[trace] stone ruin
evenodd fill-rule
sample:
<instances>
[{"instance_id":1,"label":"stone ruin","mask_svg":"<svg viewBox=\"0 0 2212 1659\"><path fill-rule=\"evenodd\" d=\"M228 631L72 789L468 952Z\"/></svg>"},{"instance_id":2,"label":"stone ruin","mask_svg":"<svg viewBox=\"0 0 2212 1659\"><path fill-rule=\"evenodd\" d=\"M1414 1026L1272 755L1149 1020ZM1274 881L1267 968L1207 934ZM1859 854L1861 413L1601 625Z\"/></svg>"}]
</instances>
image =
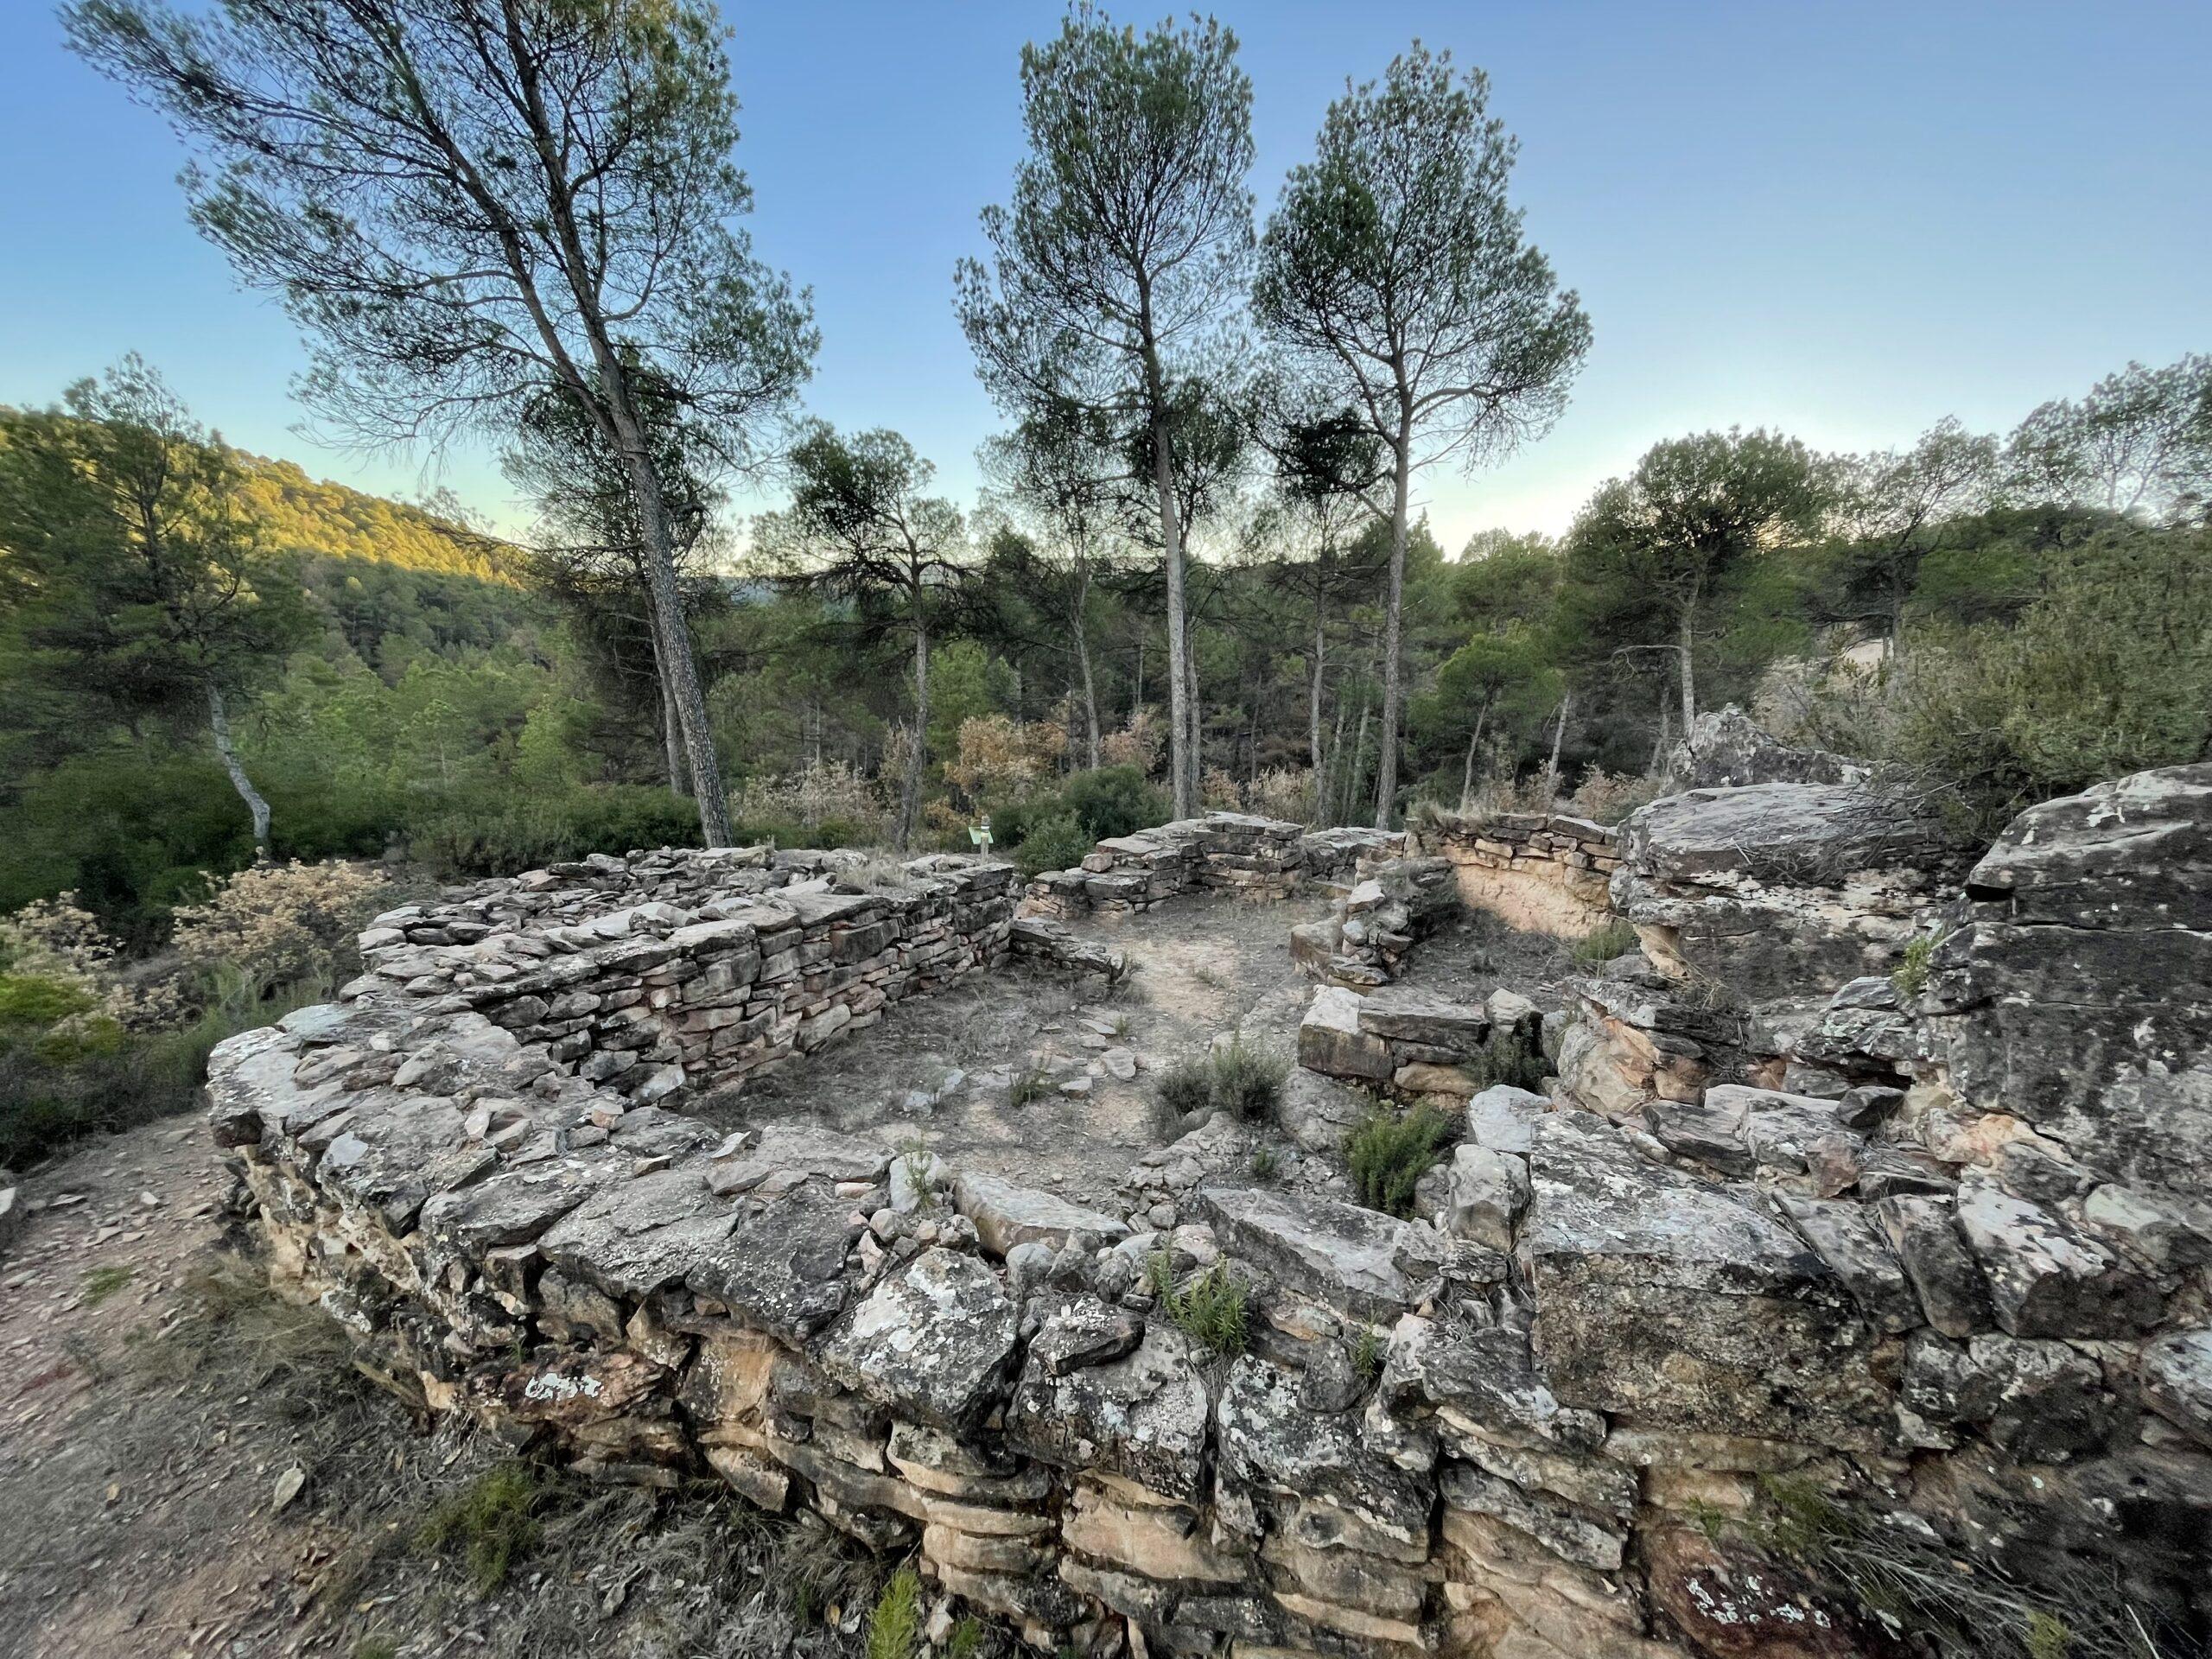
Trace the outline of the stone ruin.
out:
<instances>
[{"instance_id":1,"label":"stone ruin","mask_svg":"<svg viewBox=\"0 0 2212 1659\"><path fill-rule=\"evenodd\" d=\"M1583 873L1611 857L1609 906L1646 940L1547 1014L1509 990L1461 1004L1390 986L1318 988L1304 1014L1281 1128L1321 1161L1378 1096L1448 1105L1461 1136L1402 1219L1249 1173L1243 1128L1217 1119L1141 1160L1118 1214L852 1136L786 1123L721 1138L677 1110L690 1092L804 1053L1015 949L1084 969L1112 954L1065 919L1085 908L1136 911L1197 885L1283 890L1403 849L1374 843L1312 865L1311 838L1240 818L1129 836L1036 887L1020 919L1004 866L923 860L892 893L849 891L831 855L663 853L558 867L380 920L342 1000L224 1044L211 1065L213 1130L243 1173L277 1281L352 1326L368 1362L423 1397L605 1476L664 1484L704 1466L766 1510L806 1508L871 1547L912 1551L941 1591L1007 1621L1037 1647L1096 1654L1655 1659L1898 1652L1900 1634L1738 1525L1787 1485L1845 1503L1916 1560L1978 1560L2015 1586L2082 1582L2172 1654L2193 1651L2212 1612L2212 765L2144 774L2031 810L1948 891L1936 849L1819 783L1758 783L1655 802L1613 838L1534 830L1497 854ZM1211 1354L1152 1293L1224 1265L1249 1287L1247 1351ZM1785 852L1724 834L1721 823L1789 827ZM1927 971L1891 977L1909 934Z\"/></svg>"}]
</instances>

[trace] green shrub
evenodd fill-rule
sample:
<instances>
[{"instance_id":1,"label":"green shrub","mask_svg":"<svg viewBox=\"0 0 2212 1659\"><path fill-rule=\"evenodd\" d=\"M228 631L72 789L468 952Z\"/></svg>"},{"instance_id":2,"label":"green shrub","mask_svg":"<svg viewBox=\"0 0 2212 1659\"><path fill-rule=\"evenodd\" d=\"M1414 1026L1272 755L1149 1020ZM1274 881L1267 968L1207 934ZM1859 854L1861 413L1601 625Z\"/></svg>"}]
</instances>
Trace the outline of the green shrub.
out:
<instances>
[{"instance_id":1,"label":"green shrub","mask_svg":"<svg viewBox=\"0 0 2212 1659\"><path fill-rule=\"evenodd\" d=\"M1178 1059L1157 1076L1154 1094L1163 1114L1177 1123L1203 1111L1224 1111L1238 1122L1258 1122L1273 1117L1290 1066L1287 1058L1246 1046L1240 1039L1211 1047L1202 1055Z\"/></svg>"},{"instance_id":2,"label":"green shrub","mask_svg":"<svg viewBox=\"0 0 2212 1659\"><path fill-rule=\"evenodd\" d=\"M1247 1287L1229 1269L1226 1262L1219 1261L1179 1287L1174 1281L1172 1255L1164 1246L1147 1259L1147 1280L1159 1309L1179 1330L1207 1351L1227 1358L1243 1353L1247 1345Z\"/></svg>"},{"instance_id":3,"label":"green shrub","mask_svg":"<svg viewBox=\"0 0 2212 1659\"><path fill-rule=\"evenodd\" d=\"M1934 953L1942 941L1941 935L1923 933L1908 941L1899 964L1891 976L1892 985L1902 998L1916 998L1926 988L1930 978Z\"/></svg>"},{"instance_id":4,"label":"green shrub","mask_svg":"<svg viewBox=\"0 0 2212 1659\"><path fill-rule=\"evenodd\" d=\"M439 1504L424 1521L415 1535L418 1548L439 1554L458 1550L478 1591L487 1593L503 1585L516 1563L534 1550L542 1532L537 1516L547 1495L539 1471L528 1463L512 1461L492 1469Z\"/></svg>"},{"instance_id":5,"label":"green shrub","mask_svg":"<svg viewBox=\"0 0 2212 1659\"><path fill-rule=\"evenodd\" d=\"M1059 798L1075 816L1092 841L1131 835L1168 821L1173 805L1166 793L1151 785L1135 766L1115 766L1073 773L1064 781L1058 791Z\"/></svg>"},{"instance_id":6,"label":"green shrub","mask_svg":"<svg viewBox=\"0 0 2212 1659\"><path fill-rule=\"evenodd\" d=\"M902 1566L889 1578L869 1615L865 1650L867 1659L915 1659L920 1649L922 1635L919 1578L912 1566Z\"/></svg>"},{"instance_id":7,"label":"green shrub","mask_svg":"<svg viewBox=\"0 0 2212 1659\"><path fill-rule=\"evenodd\" d=\"M1434 1107L1424 1103L1402 1112L1382 1107L1364 1116L1347 1144L1350 1171L1361 1203L1399 1217L1411 1217L1415 1186L1454 1137L1453 1120Z\"/></svg>"},{"instance_id":8,"label":"green shrub","mask_svg":"<svg viewBox=\"0 0 2212 1659\"><path fill-rule=\"evenodd\" d=\"M1609 918L1604 924L1571 945L1569 954L1576 962L1589 964L1603 963L1628 954L1639 948L1639 938L1634 927L1622 918Z\"/></svg>"},{"instance_id":9,"label":"green shrub","mask_svg":"<svg viewBox=\"0 0 2212 1659\"><path fill-rule=\"evenodd\" d=\"M1092 850L1095 838L1087 834L1073 813L1065 811L1032 824L1014 850L1014 861L1025 877L1033 879L1044 872L1072 868Z\"/></svg>"},{"instance_id":10,"label":"green shrub","mask_svg":"<svg viewBox=\"0 0 2212 1659\"><path fill-rule=\"evenodd\" d=\"M1052 1096L1055 1087L1050 1070L1042 1064L1032 1062L1017 1067L1008 1084L1007 1103L1010 1109L1018 1109Z\"/></svg>"}]
</instances>

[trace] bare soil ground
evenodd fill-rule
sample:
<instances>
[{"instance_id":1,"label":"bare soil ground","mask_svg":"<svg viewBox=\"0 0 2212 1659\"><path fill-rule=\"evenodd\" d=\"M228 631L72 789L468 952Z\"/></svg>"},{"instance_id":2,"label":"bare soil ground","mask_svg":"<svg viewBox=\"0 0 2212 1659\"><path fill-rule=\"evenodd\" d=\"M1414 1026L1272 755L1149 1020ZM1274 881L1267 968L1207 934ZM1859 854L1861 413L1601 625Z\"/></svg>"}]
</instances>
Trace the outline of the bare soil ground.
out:
<instances>
[{"instance_id":1,"label":"bare soil ground","mask_svg":"<svg viewBox=\"0 0 2212 1659\"><path fill-rule=\"evenodd\" d=\"M866 1613L887 1567L799 1525L766 1521L709 1484L664 1492L595 1488L516 1460L510 1451L453 1427L437 1429L352 1367L339 1326L269 1295L225 1208L230 1182L196 1118L149 1125L87 1147L23 1182L33 1212L0 1264L0 1654L77 1656L331 1655L371 1659L441 1656L849 1656L864 1651ZM1114 992L1022 966L898 1008L861 1035L706 1110L725 1121L798 1114L851 1129L872 1127L1095 1202L1107 1202L1134 1155L1157 1142L1150 1090L1155 1072L1264 1006L1269 1040L1289 1045L1301 995L1287 953L1288 930L1325 906L1196 897L1083 931L1125 948L1137 971ZM1422 945L1410 984L1464 1000L1504 983L1548 1005L1573 965L1562 945L1470 915ZM1080 1071L1102 1053L1101 1040L1137 1056L1135 1077L1095 1077L1087 1099L1052 1091L1010 1110L1005 1078L1037 1064ZM968 1080L926 1111L906 1098L957 1068ZM513 1559L496 1586L478 1580L505 1541Z\"/></svg>"},{"instance_id":2,"label":"bare soil ground","mask_svg":"<svg viewBox=\"0 0 2212 1659\"><path fill-rule=\"evenodd\" d=\"M877 1026L798 1063L748 1082L735 1096L702 1102L697 1109L710 1121L728 1125L800 1119L925 1146L958 1166L1001 1173L1086 1203L1107 1204L1134 1157L1161 1141L1153 1102L1153 1078L1177 1058L1200 1052L1262 1001L1279 1002L1300 981L1289 957L1289 929L1326 912L1321 899L1264 903L1205 894L1182 898L1137 916L1085 919L1077 931L1125 950L1134 971L1110 991L1095 976L1077 979L1016 963L1007 972L976 977L939 995L894 1004ZM1037 1073L1089 1076L1089 1094L1072 1097L1052 1085L1015 1107L1014 1083ZM1116 1047L1131 1051L1140 1068L1132 1079L1116 1078L1101 1058ZM962 1081L931 1107L909 1099L913 1092L934 1093L954 1071ZM1295 1041L1291 1014L1268 1039L1287 1052Z\"/></svg>"}]
</instances>

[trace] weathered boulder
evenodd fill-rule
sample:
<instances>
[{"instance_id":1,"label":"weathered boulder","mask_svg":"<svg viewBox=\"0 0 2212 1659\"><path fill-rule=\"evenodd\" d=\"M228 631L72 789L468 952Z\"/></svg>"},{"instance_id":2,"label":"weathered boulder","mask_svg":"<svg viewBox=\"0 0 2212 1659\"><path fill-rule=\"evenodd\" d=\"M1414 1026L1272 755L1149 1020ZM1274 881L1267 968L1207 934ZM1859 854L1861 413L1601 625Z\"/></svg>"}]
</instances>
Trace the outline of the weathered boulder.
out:
<instances>
[{"instance_id":1,"label":"weathered boulder","mask_svg":"<svg viewBox=\"0 0 2212 1659\"><path fill-rule=\"evenodd\" d=\"M819 1349L820 1363L829 1375L903 1417L956 1433L975 1424L995 1404L1003 1389L1018 1338L1019 1313L998 1276L974 1256L937 1248L924 1252L902 1272L880 1283Z\"/></svg>"},{"instance_id":2,"label":"weathered boulder","mask_svg":"<svg viewBox=\"0 0 2212 1659\"><path fill-rule=\"evenodd\" d=\"M1252 1494L1321 1501L1345 1511L1386 1536L1408 1544L1426 1541L1432 1488L1427 1474L1436 1454L1433 1441L1412 1454L1409 1467L1399 1437L1379 1440L1370 1433L1367 1417L1349 1414L1318 1414L1306 1406L1294 1374L1265 1360L1246 1355L1231 1365L1216 1414L1223 1482L1243 1486Z\"/></svg>"},{"instance_id":3,"label":"weathered boulder","mask_svg":"<svg viewBox=\"0 0 2212 1659\"><path fill-rule=\"evenodd\" d=\"M2089 1338L2132 1336L2157 1321L2163 1305L2155 1286L2145 1275L2048 1211L1979 1179L1961 1185L1957 1200L1957 1221L1985 1274L1997 1323L2012 1336Z\"/></svg>"},{"instance_id":4,"label":"weathered boulder","mask_svg":"<svg viewBox=\"0 0 2212 1659\"><path fill-rule=\"evenodd\" d=\"M1199 1212L1211 1224L1223 1249L1277 1285L1351 1317L1374 1321L1390 1320L1421 1299L1440 1274L1443 1256L1442 1243L1431 1229L1344 1201L1267 1188L1209 1188L1199 1194Z\"/></svg>"},{"instance_id":5,"label":"weathered boulder","mask_svg":"<svg viewBox=\"0 0 2212 1659\"><path fill-rule=\"evenodd\" d=\"M2212 1329L2201 1328L2170 1332L2145 1347L2139 1365L2144 1402L2201 1445L2212 1450Z\"/></svg>"},{"instance_id":6,"label":"weathered boulder","mask_svg":"<svg viewBox=\"0 0 2212 1659\"><path fill-rule=\"evenodd\" d=\"M1006 1437L1011 1449L1058 1467L1101 1471L1178 1502L1196 1502L1204 1491L1211 1402L1198 1351L1179 1331L1157 1320L1147 1325L1141 1342L1124 1357L1098 1364L1055 1370L1054 1352L1076 1338L1054 1336L1054 1326L1081 1317L1063 1313L1046 1322L1037 1340L1045 1346L1041 1357L1034 1345L1006 1411Z\"/></svg>"},{"instance_id":7,"label":"weathered boulder","mask_svg":"<svg viewBox=\"0 0 2212 1659\"><path fill-rule=\"evenodd\" d=\"M1714 981L1753 1001L1834 988L1854 977L1887 971L1909 936L1912 916L1929 897L1930 873L1942 863L1945 842L1938 832L1867 791L1848 785L1770 783L1736 788L1698 789L1656 800L1633 814L1623 826L1624 863L1612 880L1612 907L1634 925L1653 963L1674 977Z\"/></svg>"},{"instance_id":8,"label":"weathered boulder","mask_svg":"<svg viewBox=\"0 0 2212 1659\"><path fill-rule=\"evenodd\" d=\"M1020 1244L1039 1243L1058 1250L1077 1232L1088 1233L1108 1243L1126 1236L1130 1230L1122 1219L1052 1193L976 1172L962 1172L954 1181L955 1208L975 1224L977 1236L986 1249L1003 1257Z\"/></svg>"},{"instance_id":9,"label":"weathered boulder","mask_svg":"<svg viewBox=\"0 0 2212 1659\"><path fill-rule=\"evenodd\" d=\"M1691 790L1779 783L1841 785L1864 782L1867 769L1827 751L1793 747L1757 725L1741 709L1731 705L1699 715L1685 737L1676 742L1670 758L1670 772L1677 785Z\"/></svg>"},{"instance_id":10,"label":"weathered boulder","mask_svg":"<svg viewBox=\"0 0 2212 1659\"><path fill-rule=\"evenodd\" d=\"M2007 828L1967 878L1960 926L1937 949L1929 995L1951 1084L1972 1104L2014 1115L2069 1147L2077 1161L2122 1179L2200 1191L2212 1180L2212 762L2139 773L2028 809Z\"/></svg>"},{"instance_id":11,"label":"weathered boulder","mask_svg":"<svg viewBox=\"0 0 2212 1659\"><path fill-rule=\"evenodd\" d=\"M848 1203L836 1198L820 1182L809 1182L752 1210L685 1274L690 1289L738 1311L753 1324L795 1345L802 1345L835 1319L846 1305L848 1253L865 1226Z\"/></svg>"},{"instance_id":12,"label":"weathered boulder","mask_svg":"<svg viewBox=\"0 0 2212 1659\"><path fill-rule=\"evenodd\" d=\"M1534 1351L1560 1401L1683 1429L1757 1433L1868 1447L1879 1442L1890 1397L1873 1373L1875 1333L1845 1282L1793 1233L1733 1193L1641 1160L1597 1117L1567 1112L1545 1121L1529 1160L1534 1198L1516 1248L1535 1300Z\"/></svg>"}]
</instances>

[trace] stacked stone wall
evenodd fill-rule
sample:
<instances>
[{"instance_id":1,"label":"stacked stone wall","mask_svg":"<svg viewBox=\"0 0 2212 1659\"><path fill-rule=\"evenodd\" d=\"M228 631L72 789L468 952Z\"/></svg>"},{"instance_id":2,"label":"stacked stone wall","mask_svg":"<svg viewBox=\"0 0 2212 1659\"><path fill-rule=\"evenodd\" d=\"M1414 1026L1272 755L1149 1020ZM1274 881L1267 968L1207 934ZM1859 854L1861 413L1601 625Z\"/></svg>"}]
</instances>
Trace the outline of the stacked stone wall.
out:
<instances>
[{"instance_id":1,"label":"stacked stone wall","mask_svg":"<svg viewBox=\"0 0 2212 1659\"><path fill-rule=\"evenodd\" d=\"M880 890L833 890L829 874L854 862L830 854L775 855L762 848L639 854L555 867L426 906L410 906L378 917L361 939L365 973L347 988L348 998L424 1007L466 1007L535 1046L561 1071L606 1088L633 1105L670 1099L689 1086L728 1084L874 1024L891 1001L934 991L1006 956L1014 908L1011 866L956 858L918 859Z\"/></svg>"},{"instance_id":2,"label":"stacked stone wall","mask_svg":"<svg viewBox=\"0 0 2212 1659\"><path fill-rule=\"evenodd\" d=\"M1227 891L1259 898L1286 899L1310 882L1342 880L1364 859L1402 852L1406 839L1402 833L1349 828L1310 830L1301 824L1238 813L1217 812L1200 818L1176 821L1133 835L1101 840L1077 868L1043 874L1030 882L1023 908L1027 913L1062 918L1090 912L1136 913L1192 891Z\"/></svg>"},{"instance_id":3,"label":"stacked stone wall","mask_svg":"<svg viewBox=\"0 0 2212 1659\"><path fill-rule=\"evenodd\" d=\"M1610 916L1608 883L1621 862L1620 843L1615 831L1588 820L1557 814L1493 813L1478 818L1446 816L1432 820L1418 834L1421 850L1449 859L1455 868L1460 897L1468 904L1490 912L1516 928L1578 939L1604 925Z\"/></svg>"}]
</instances>

